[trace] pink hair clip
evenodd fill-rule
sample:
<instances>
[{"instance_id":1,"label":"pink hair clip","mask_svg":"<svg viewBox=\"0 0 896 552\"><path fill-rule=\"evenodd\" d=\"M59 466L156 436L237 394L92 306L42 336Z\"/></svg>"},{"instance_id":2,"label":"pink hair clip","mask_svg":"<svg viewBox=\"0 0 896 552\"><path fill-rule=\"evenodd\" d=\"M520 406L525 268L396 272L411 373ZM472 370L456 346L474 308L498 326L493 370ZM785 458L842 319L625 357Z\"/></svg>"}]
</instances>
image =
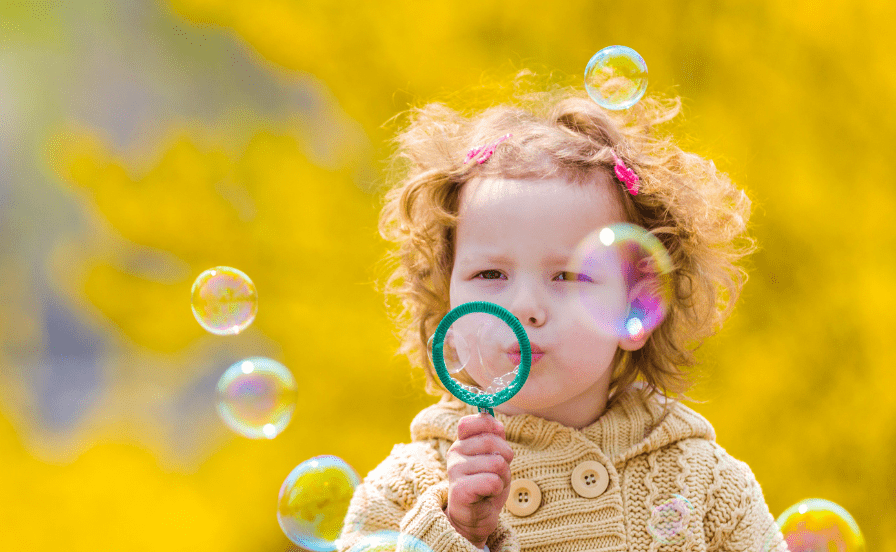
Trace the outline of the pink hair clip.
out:
<instances>
[{"instance_id":1,"label":"pink hair clip","mask_svg":"<svg viewBox=\"0 0 896 552\"><path fill-rule=\"evenodd\" d=\"M478 146L471 149L464 160L464 165L473 159L478 155L481 154L483 155L478 159L477 163L481 165L491 157L498 145L512 136L512 134L508 133L493 143L485 146Z\"/></svg>"},{"instance_id":2,"label":"pink hair clip","mask_svg":"<svg viewBox=\"0 0 896 552\"><path fill-rule=\"evenodd\" d=\"M614 152L613 155L615 163L614 170L617 179L624 183L628 192L632 195L637 195L638 189L639 177L635 174L633 170L629 169L618 156Z\"/></svg>"}]
</instances>

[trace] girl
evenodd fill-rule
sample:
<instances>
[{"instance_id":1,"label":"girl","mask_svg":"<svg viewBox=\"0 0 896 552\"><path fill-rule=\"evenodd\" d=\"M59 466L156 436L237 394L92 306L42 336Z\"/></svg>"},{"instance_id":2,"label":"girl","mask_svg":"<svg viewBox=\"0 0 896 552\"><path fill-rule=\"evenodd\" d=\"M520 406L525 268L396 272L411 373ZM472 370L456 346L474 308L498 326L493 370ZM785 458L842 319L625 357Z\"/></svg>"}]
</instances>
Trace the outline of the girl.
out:
<instances>
[{"instance_id":1,"label":"girl","mask_svg":"<svg viewBox=\"0 0 896 552\"><path fill-rule=\"evenodd\" d=\"M744 233L751 202L711 162L681 150L655 127L677 115L681 102L647 97L625 112L607 112L574 88L531 93L468 117L436 103L412 111L410 122L397 138L401 175L387 193L380 226L383 237L396 243L397 264L386 290L400 298L401 351L425 369L428 392L442 395L441 401L419 413L411 424L411 444L399 444L355 491L338 546L346 551L368 534L397 530L436 551L492 552L609 550L782 551L787 549L750 468L717 445L711 423L678 401L691 385L684 369L695 364L694 350L728 315L746 278L736 262L754 248ZM651 331L620 338L598 333L577 317L570 291L580 278L568 268L572 251L592 231L621 221L641 226L659 238L672 257L671 298L664 321ZM442 317L453 307L477 299L505 306L523 324L533 348L531 375L519 393L489 416L453 398L442 386L426 353L426 344ZM626 304L624 277L618 269L608 275L607 302Z\"/></svg>"}]
</instances>

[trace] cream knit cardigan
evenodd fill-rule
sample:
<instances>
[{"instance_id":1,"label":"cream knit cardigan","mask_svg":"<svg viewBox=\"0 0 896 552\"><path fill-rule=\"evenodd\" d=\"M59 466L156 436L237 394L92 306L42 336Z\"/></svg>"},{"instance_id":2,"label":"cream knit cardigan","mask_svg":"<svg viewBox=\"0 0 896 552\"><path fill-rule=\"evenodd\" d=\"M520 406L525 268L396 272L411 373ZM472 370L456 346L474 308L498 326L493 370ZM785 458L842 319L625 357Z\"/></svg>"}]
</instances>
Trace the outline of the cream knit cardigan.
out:
<instances>
[{"instance_id":1,"label":"cream knit cardigan","mask_svg":"<svg viewBox=\"0 0 896 552\"><path fill-rule=\"evenodd\" d=\"M637 389L621 395L596 422L580 430L530 415L506 416L496 412L514 454L510 477L532 480L542 492L541 506L528 517L518 517L503 508L498 527L486 543L491 552L658 551L727 551L786 552L786 544L765 502L759 485L747 464L732 457L716 443L714 429L704 417L680 403L671 401L665 405L659 396L646 401ZM391 453L355 490L338 544L340 550L347 550L365 536L385 529L416 537L435 552L475 552L479 550L452 528L443 510L447 503L446 452L456 438L458 419L478 411L450 396L420 412L411 423L411 443L395 445ZM648 526L659 519L653 510L676 494L684 497L691 511L677 521L689 521L674 539L653 538ZM586 460L598 461L607 469L610 481L606 491L594 498L584 498L575 492L570 480L574 467Z\"/></svg>"}]
</instances>

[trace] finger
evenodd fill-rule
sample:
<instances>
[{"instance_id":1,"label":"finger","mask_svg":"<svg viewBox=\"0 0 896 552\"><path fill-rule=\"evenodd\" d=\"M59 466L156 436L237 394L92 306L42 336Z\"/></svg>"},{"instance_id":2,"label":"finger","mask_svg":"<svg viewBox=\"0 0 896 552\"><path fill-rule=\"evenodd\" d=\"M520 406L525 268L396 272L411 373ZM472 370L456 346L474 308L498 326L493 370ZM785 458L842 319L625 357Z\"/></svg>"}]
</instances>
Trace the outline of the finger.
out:
<instances>
[{"instance_id":1,"label":"finger","mask_svg":"<svg viewBox=\"0 0 896 552\"><path fill-rule=\"evenodd\" d=\"M487 414L482 413L466 416L460 419L458 425L458 440L466 439L474 435L485 433L490 433L498 436L502 439L505 439L505 433L503 425L496 418Z\"/></svg>"},{"instance_id":2,"label":"finger","mask_svg":"<svg viewBox=\"0 0 896 552\"><path fill-rule=\"evenodd\" d=\"M514 454L509 444L495 434L486 433L484 434L478 434L466 439L457 441L449 448L449 454L453 452L466 456L485 455L500 455L508 464L513 460Z\"/></svg>"},{"instance_id":3,"label":"finger","mask_svg":"<svg viewBox=\"0 0 896 552\"><path fill-rule=\"evenodd\" d=\"M456 506L465 506L471 511L481 515L482 511L489 511L493 507L485 500L492 497L501 495L505 488L504 481L494 473L478 473L466 477L452 486L449 495L449 502Z\"/></svg>"},{"instance_id":4,"label":"finger","mask_svg":"<svg viewBox=\"0 0 896 552\"><path fill-rule=\"evenodd\" d=\"M509 487L511 480L511 474L509 464L499 455L493 454L466 457L458 455L450 457L448 461L447 466L449 481L457 481L482 474L492 474L498 476L505 487Z\"/></svg>"}]
</instances>

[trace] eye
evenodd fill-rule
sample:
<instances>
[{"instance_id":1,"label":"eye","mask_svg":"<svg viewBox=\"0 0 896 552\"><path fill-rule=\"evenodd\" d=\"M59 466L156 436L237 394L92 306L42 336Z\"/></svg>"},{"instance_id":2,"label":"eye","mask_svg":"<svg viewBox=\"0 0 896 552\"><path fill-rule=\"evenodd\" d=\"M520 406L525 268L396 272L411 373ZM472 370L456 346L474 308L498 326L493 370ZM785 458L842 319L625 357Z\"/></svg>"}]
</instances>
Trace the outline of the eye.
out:
<instances>
[{"instance_id":1,"label":"eye","mask_svg":"<svg viewBox=\"0 0 896 552\"><path fill-rule=\"evenodd\" d=\"M488 270L485 270L478 273L473 277L476 278L488 280L495 280L500 279L504 276L500 271L492 269Z\"/></svg>"},{"instance_id":2,"label":"eye","mask_svg":"<svg viewBox=\"0 0 896 552\"><path fill-rule=\"evenodd\" d=\"M585 274L566 271L560 273L556 276L556 280L561 281L593 282L593 279Z\"/></svg>"}]
</instances>

